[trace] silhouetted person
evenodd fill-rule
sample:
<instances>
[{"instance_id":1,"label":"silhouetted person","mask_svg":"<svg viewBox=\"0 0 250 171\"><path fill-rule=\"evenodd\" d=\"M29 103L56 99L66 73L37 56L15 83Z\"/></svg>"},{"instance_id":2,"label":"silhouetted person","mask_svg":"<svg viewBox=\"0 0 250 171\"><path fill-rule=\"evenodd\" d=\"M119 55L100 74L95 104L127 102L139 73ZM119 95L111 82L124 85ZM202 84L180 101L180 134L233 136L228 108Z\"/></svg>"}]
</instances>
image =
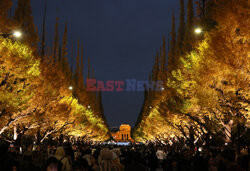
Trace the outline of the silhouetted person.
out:
<instances>
[{"instance_id":1,"label":"silhouetted person","mask_svg":"<svg viewBox=\"0 0 250 171\"><path fill-rule=\"evenodd\" d=\"M8 145L6 144L1 144L0 147L0 165L1 169L5 171L9 171L12 170L11 165L11 159L8 154Z\"/></svg>"}]
</instances>

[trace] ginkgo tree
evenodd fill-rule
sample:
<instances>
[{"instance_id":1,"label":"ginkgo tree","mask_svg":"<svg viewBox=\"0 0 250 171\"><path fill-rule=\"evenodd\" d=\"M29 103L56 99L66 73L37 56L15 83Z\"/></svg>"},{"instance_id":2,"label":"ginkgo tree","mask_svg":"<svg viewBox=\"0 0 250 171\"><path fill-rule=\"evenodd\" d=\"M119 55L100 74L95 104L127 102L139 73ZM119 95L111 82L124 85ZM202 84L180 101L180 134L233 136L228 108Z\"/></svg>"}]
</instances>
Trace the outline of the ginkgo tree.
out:
<instances>
[{"instance_id":1,"label":"ginkgo tree","mask_svg":"<svg viewBox=\"0 0 250 171\"><path fill-rule=\"evenodd\" d=\"M202 40L197 39L196 46L192 47L192 51L181 56L174 56L179 59L179 64L173 69L166 73L168 79L164 82L165 90L156 96L146 96L146 102L144 105L140 119L135 127L134 132L135 138L140 139L139 135L143 135L145 139L152 140L159 134L167 132L170 134L174 130L176 136L184 136L192 146L194 139L198 138L207 142L220 137L225 141L234 142L239 148L239 138L244 135L244 130L249 129L249 94L250 90L249 81L249 52L248 48L249 32L249 19L248 15L247 2L243 0L237 1L231 0L226 2L220 0L214 4L213 11L211 18L217 25L208 32L204 33ZM156 123L152 126L148 120L153 121ZM225 18L230 18L230 23L226 22ZM144 110L150 106L152 110ZM161 130L158 133L154 130ZM147 92L149 93L158 94L153 92ZM173 68L172 65L167 67ZM206 137L210 137L208 141Z\"/></svg>"},{"instance_id":2,"label":"ginkgo tree","mask_svg":"<svg viewBox=\"0 0 250 171\"><path fill-rule=\"evenodd\" d=\"M4 134L5 130L12 129L17 126L19 127L22 134L36 135L39 131L41 142L50 135L57 136L61 134L78 136L82 136L92 131L93 131L96 139L106 139L109 137L107 128L102 119L94 113L99 111L92 111L83 106L72 94L71 90L68 89L70 81L57 64L40 63L39 58L35 58L28 46L22 44L16 41L14 42L8 39L1 38L1 44L0 48L1 56L1 89L0 93L1 97L0 103L1 115L0 135Z\"/></svg>"},{"instance_id":3,"label":"ginkgo tree","mask_svg":"<svg viewBox=\"0 0 250 171\"><path fill-rule=\"evenodd\" d=\"M0 70L0 97L0 109L1 113L0 116L1 120L0 127L0 133L1 135L4 131L6 129L15 122L27 116L32 114L36 109L36 107L32 108L29 107L29 103L34 95L33 89L36 85L36 80L40 74L39 65L39 61L35 60L28 48L29 47L24 46L18 42L11 42L11 40L7 39L0 38L0 50L1 54L0 63L1 63Z\"/></svg>"},{"instance_id":4,"label":"ginkgo tree","mask_svg":"<svg viewBox=\"0 0 250 171\"><path fill-rule=\"evenodd\" d=\"M59 16L56 20L55 29L55 35L53 48L48 47L46 43L45 25L46 23L46 3L45 5L41 49L41 53L39 56L38 42L39 38L36 27L33 21L32 12L30 1L19 0L13 17L8 15L13 3L9 0L4 0L0 2L0 23L1 21L0 35L10 35L14 29L20 30L24 34L21 39L15 39L11 36L2 36L0 39L0 132L0 138L11 139L14 131L14 139L23 135L29 135L36 138L38 142L42 142L50 136L70 135L75 137L79 136L94 140L104 140L110 137L108 128L103 111L101 100L101 94L98 94L86 91L84 83L83 66L83 49L80 45L80 40L78 41L77 46L76 64L77 68L75 72L73 68L75 55L71 54L71 68L68 63L69 57L67 50L67 25L66 23L61 44L58 24L59 26ZM90 61L88 69L90 71ZM90 72L87 77L90 78ZM71 50L74 51L74 46Z\"/></svg>"}]
</instances>

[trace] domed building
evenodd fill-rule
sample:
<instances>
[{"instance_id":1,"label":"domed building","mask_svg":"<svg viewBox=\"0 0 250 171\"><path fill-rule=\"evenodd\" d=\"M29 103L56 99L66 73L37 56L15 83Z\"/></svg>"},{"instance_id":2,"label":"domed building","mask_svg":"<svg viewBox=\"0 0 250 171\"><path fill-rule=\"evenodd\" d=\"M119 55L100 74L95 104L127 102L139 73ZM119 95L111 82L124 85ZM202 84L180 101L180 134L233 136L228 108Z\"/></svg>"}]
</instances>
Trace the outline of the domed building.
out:
<instances>
[{"instance_id":1,"label":"domed building","mask_svg":"<svg viewBox=\"0 0 250 171\"><path fill-rule=\"evenodd\" d=\"M113 138L116 142L134 142L134 141L131 137L131 126L128 124L121 124L119 128L119 130L113 129L112 131L111 129L111 134Z\"/></svg>"}]
</instances>

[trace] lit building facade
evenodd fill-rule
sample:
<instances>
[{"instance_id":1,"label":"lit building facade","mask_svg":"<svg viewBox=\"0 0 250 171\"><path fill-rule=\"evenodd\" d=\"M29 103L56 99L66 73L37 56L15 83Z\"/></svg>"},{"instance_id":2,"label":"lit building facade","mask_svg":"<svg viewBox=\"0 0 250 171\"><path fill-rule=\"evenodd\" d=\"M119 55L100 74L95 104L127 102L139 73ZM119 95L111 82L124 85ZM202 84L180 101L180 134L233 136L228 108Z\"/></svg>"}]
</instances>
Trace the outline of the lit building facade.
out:
<instances>
[{"instance_id":1,"label":"lit building facade","mask_svg":"<svg viewBox=\"0 0 250 171\"><path fill-rule=\"evenodd\" d=\"M131 126L127 124L122 124L121 126L120 124L119 130L115 131L112 131L111 134L113 138L116 142L134 142L134 141L131 137Z\"/></svg>"}]
</instances>

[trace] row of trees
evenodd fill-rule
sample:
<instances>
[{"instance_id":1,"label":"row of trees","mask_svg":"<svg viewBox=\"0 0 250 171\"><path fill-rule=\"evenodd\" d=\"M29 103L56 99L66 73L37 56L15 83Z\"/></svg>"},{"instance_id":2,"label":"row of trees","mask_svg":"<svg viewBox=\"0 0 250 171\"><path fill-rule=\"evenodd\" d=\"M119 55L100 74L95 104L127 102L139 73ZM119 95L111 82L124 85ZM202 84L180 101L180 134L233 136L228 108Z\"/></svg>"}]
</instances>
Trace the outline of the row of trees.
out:
<instances>
[{"instance_id":1,"label":"row of trees","mask_svg":"<svg viewBox=\"0 0 250 171\"><path fill-rule=\"evenodd\" d=\"M165 45L165 39L163 39L163 44L156 56L152 74L150 77L151 81L164 80L164 88L161 92L145 91L145 97L141 112L133 131L133 136L136 140L141 141L151 140L154 141L160 141L175 137L180 140L184 137L191 147L198 142L209 144L212 143L219 145L231 142L238 147L238 152L240 145L249 145L250 108L250 104L249 94L250 90L249 37L250 23L248 5L246 0L219 0L215 1L211 0L203 1L203 4L198 3L197 17L195 17L193 7L192 0L188 0L188 4L186 21L184 21L184 1L180 0L180 20L177 38L176 37L175 19L173 14L170 48L168 54L168 63L166 68L165 61L166 54ZM195 26L199 26L204 30L202 35L195 35L194 30Z\"/></svg>"},{"instance_id":2,"label":"row of trees","mask_svg":"<svg viewBox=\"0 0 250 171\"><path fill-rule=\"evenodd\" d=\"M9 14L12 4L11 0L2 0L0 3L0 21L1 25L0 29L0 33L10 33L13 29L21 30L23 34L21 40L16 40L12 37L6 38L0 38L0 121L0 137L7 140L15 139L19 139L24 135L30 135L36 137L37 142L42 142L47 138L51 136L58 136L61 134L72 136L80 136L92 140L105 140L110 137L108 127L103 112L101 92L87 92L84 82L83 65L83 49L80 44L80 41L77 42L77 52L74 56L75 49L72 45L72 54L69 58L67 47L68 47L67 24L65 27L61 43L60 36L58 31L59 19L56 19L54 41L51 49L46 43L46 33L45 29L46 21L46 12L47 4L45 3L42 33L40 42L35 24L34 24L29 0L19 0L13 16ZM90 59L88 61L88 69L87 78L94 78L94 70L91 71ZM68 60L72 60L70 66ZM74 62L76 62L76 66L74 70Z\"/></svg>"}]
</instances>

